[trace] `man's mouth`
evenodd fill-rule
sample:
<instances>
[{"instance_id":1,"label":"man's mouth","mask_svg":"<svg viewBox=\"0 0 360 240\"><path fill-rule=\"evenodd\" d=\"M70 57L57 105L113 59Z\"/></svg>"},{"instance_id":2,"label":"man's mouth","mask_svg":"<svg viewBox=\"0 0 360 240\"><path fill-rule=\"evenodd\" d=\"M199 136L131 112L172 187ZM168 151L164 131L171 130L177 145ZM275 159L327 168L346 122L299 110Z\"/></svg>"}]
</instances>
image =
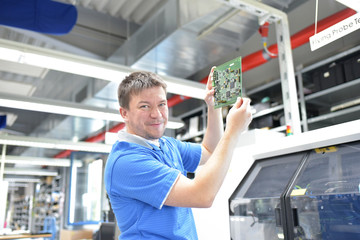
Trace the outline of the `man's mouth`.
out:
<instances>
[{"instance_id":1,"label":"man's mouth","mask_svg":"<svg viewBox=\"0 0 360 240\"><path fill-rule=\"evenodd\" d=\"M157 126L165 123L163 122L158 122L156 123L150 123L150 125Z\"/></svg>"}]
</instances>

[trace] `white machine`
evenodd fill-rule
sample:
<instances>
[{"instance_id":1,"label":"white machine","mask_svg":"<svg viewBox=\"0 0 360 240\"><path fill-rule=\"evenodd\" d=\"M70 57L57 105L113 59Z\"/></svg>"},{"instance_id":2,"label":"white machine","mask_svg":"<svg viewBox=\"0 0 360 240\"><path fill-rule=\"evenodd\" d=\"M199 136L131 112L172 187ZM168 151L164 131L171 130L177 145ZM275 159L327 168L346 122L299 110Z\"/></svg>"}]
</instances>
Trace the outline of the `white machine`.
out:
<instances>
[{"instance_id":1,"label":"white machine","mask_svg":"<svg viewBox=\"0 0 360 240\"><path fill-rule=\"evenodd\" d=\"M285 211L286 204L285 197L293 200L300 196L307 196L319 200L314 190L315 186L327 186L322 195L330 196L333 192L337 198L340 192L344 196L344 188L350 189L348 193L353 197L358 197L360 176L356 184L356 193L351 185L354 179L346 178L345 174L346 170L339 159L349 155L355 170L360 167L360 162L350 156L360 156L360 147L358 148L360 137L360 120L349 122L291 136L284 137L266 131L248 132L243 134L239 142L241 145L235 150L229 171L212 207L208 209L193 209L198 232L199 239L231 239L235 240L254 239L296 239L294 234L302 234L307 237L302 239L328 239L320 233L329 229L329 222L337 222L341 220L329 220L329 212L321 213L321 207L319 201L309 204L320 208L316 212L312 211L312 218L318 221L315 230L308 229L304 226L313 226L306 219L308 212L299 208L304 206L298 203L299 209ZM296 186L298 179L294 176L304 170L299 170L301 164L306 165L303 155L307 152L311 155L315 150L320 151L318 157L333 153L337 148L342 155L336 156L329 155L321 161L328 161L332 164L327 164L325 169L319 170L317 175L324 171L324 176L331 173L335 181L322 182L319 180L310 186ZM289 190L283 192L273 204L263 210L266 200L272 198L271 194L276 194L276 190L271 181L283 173L288 173L293 170L283 185ZM284 164L267 178L269 181L259 181L261 169L268 165L265 161L269 159L279 161ZM348 219L348 223L342 223L330 227L353 230L359 229L357 217L360 213L360 208L342 218ZM288 218L294 218L298 222L290 224L291 228L283 222ZM255 202L249 207L253 199L259 199L259 197L265 200ZM245 145L248 139L252 139L253 143ZM314 157L309 156L307 161L313 161ZM294 166L291 171L285 166ZM260 167L253 164L262 162ZM263 211L271 213L265 216ZM270 233L277 238L270 238ZM257 198L256 193L261 193ZM289 158L283 156L295 156ZM356 225L354 229L350 225Z\"/></svg>"}]
</instances>

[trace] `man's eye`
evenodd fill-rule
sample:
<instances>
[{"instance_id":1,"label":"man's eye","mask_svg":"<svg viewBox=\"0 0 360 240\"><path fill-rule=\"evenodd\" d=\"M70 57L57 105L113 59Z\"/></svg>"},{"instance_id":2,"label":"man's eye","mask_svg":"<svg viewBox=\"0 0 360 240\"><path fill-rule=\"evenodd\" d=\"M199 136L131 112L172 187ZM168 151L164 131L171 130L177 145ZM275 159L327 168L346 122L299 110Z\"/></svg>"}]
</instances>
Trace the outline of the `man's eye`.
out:
<instances>
[{"instance_id":1,"label":"man's eye","mask_svg":"<svg viewBox=\"0 0 360 240\"><path fill-rule=\"evenodd\" d=\"M149 107L148 105L141 105L140 108L145 108L145 109Z\"/></svg>"}]
</instances>

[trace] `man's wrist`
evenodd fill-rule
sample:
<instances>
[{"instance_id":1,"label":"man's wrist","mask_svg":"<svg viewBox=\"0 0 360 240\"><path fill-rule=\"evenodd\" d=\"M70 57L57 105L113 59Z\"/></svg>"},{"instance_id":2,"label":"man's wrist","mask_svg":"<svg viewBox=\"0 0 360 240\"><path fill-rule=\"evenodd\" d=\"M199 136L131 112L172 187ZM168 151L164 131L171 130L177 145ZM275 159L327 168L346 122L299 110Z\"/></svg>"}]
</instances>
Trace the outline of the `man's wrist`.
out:
<instances>
[{"instance_id":1,"label":"man's wrist","mask_svg":"<svg viewBox=\"0 0 360 240\"><path fill-rule=\"evenodd\" d=\"M221 112L221 108L216 108L215 110L214 106L208 106L208 114L213 113L217 114L221 114L222 110Z\"/></svg>"}]
</instances>

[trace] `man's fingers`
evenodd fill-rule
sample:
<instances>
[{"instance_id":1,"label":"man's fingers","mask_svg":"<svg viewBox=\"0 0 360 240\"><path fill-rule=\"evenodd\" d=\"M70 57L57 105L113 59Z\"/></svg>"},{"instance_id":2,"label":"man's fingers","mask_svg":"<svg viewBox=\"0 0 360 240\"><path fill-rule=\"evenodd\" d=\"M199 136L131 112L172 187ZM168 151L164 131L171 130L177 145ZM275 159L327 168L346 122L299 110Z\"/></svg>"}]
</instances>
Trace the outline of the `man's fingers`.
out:
<instances>
[{"instance_id":1,"label":"man's fingers","mask_svg":"<svg viewBox=\"0 0 360 240\"><path fill-rule=\"evenodd\" d=\"M214 65L211 69L210 74L208 76L207 85L207 89L209 89L209 91L212 87L212 78L215 67L216 68Z\"/></svg>"},{"instance_id":2,"label":"man's fingers","mask_svg":"<svg viewBox=\"0 0 360 240\"><path fill-rule=\"evenodd\" d=\"M238 97L237 100L234 105L236 109L237 108L241 108L240 107L243 103L243 98L242 97Z\"/></svg>"}]
</instances>

